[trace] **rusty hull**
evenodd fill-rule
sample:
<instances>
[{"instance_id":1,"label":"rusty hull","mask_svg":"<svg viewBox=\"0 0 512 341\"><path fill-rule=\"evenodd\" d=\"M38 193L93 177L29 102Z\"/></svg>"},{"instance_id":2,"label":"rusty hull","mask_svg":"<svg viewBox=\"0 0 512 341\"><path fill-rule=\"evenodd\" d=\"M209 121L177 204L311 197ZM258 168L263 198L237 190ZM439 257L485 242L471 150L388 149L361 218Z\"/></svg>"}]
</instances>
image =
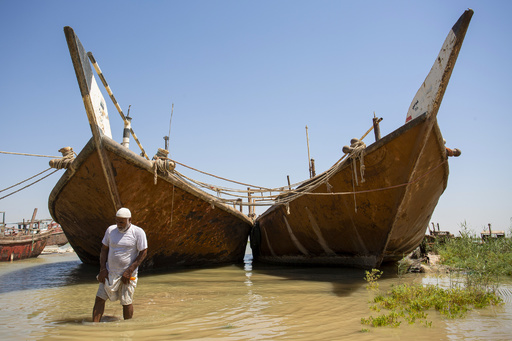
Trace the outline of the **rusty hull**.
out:
<instances>
[{"instance_id":1,"label":"rusty hull","mask_svg":"<svg viewBox=\"0 0 512 341\"><path fill-rule=\"evenodd\" d=\"M147 256L141 268L169 268L185 266L207 266L217 264L242 262L252 222L247 216L220 202L214 197L203 192L172 175L158 174L157 184L155 186L152 163L107 137L103 136L101 142L103 155L108 161L122 206L127 207L132 211L132 223L143 228L146 233L149 247ZM94 139L91 139L59 181L50 195L49 208L53 219L61 225L69 242L83 263L99 264L101 241L108 226L114 224L116 208L111 198L99 155Z\"/></svg>"},{"instance_id":2,"label":"rusty hull","mask_svg":"<svg viewBox=\"0 0 512 341\"><path fill-rule=\"evenodd\" d=\"M31 235L11 236L0 237L0 261L4 261L17 260L29 258L38 257L46 246L49 237L52 231L46 231Z\"/></svg>"},{"instance_id":3,"label":"rusty hull","mask_svg":"<svg viewBox=\"0 0 512 341\"><path fill-rule=\"evenodd\" d=\"M285 205L274 205L257 219L251 238L255 260L274 263L330 264L363 267L377 267L384 261L399 258L414 249L422 240L431 216L440 196L446 187L449 170L443 140L435 119L424 114L366 148L364 158L365 170L364 174L365 182L355 186L356 195L352 194L354 177L351 160L341 164L336 174L309 192L314 193L347 193L342 195L302 195L289 203L289 215ZM326 181L332 187L329 191ZM359 161L356 168L359 173Z\"/></svg>"}]
</instances>

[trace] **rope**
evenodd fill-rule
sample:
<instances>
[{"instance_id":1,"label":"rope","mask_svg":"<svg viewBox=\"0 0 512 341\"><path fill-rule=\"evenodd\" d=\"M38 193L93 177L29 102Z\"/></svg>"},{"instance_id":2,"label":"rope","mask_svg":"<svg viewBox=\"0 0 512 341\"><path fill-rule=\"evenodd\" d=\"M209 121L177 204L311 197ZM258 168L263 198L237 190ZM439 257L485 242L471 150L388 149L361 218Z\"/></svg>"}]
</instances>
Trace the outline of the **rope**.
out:
<instances>
[{"instance_id":1,"label":"rope","mask_svg":"<svg viewBox=\"0 0 512 341\"><path fill-rule=\"evenodd\" d=\"M184 167L200 173L203 174L222 180L229 182L235 183L240 185L247 186L254 188L264 189L266 193L266 191L271 191L271 189L265 187L257 186L228 179L209 173L202 171L186 165L175 160L173 160L175 163L180 165Z\"/></svg>"},{"instance_id":2,"label":"rope","mask_svg":"<svg viewBox=\"0 0 512 341\"><path fill-rule=\"evenodd\" d=\"M0 201L1 200L14 194L21 191L22 190L27 188L46 178L51 175L58 171L57 169L49 174L30 184L21 188L21 189L15 191L2 197L0 197ZM45 171L45 172L49 170L50 168L46 170Z\"/></svg>"},{"instance_id":3,"label":"rope","mask_svg":"<svg viewBox=\"0 0 512 341\"><path fill-rule=\"evenodd\" d=\"M18 183L4 189L0 190L0 193L10 189L19 185L25 182L42 174L50 170L52 168L49 168L37 174L22 181Z\"/></svg>"},{"instance_id":4,"label":"rope","mask_svg":"<svg viewBox=\"0 0 512 341\"><path fill-rule=\"evenodd\" d=\"M359 191L336 192L334 193L316 193L304 191L292 190L285 191L285 194L290 194L289 196L283 197L278 200L277 204L287 205L298 196L302 195L321 196L346 195L351 195L376 192L387 190L394 189L410 185L418 182L429 175L440 167L449 160L444 160L436 166L427 172L406 183L379 188ZM267 204L247 203L240 203L241 205L246 206L267 206ZM227 199L222 201L228 201Z\"/></svg>"},{"instance_id":5,"label":"rope","mask_svg":"<svg viewBox=\"0 0 512 341\"><path fill-rule=\"evenodd\" d=\"M17 155L28 156L42 157L55 158L59 158L59 156L40 155L36 154L20 153L13 152L0 151L0 153L5 154Z\"/></svg>"},{"instance_id":6,"label":"rope","mask_svg":"<svg viewBox=\"0 0 512 341\"><path fill-rule=\"evenodd\" d=\"M165 175L170 176L172 172L173 172L175 168L175 164L173 160L169 159L167 156L169 152L165 149L159 148L156 155L153 158L152 165L154 176L154 184L157 185L158 171L165 174Z\"/></svg>"},{"instance_id":7,"label":"rope","mask_svg":"<svg viewBox=\"0 0 512 341\"><path fill-rule=\"evenodd\" d=\"M186 182L218 193L219 189L225 194L235 197L242 197L231 194L232 193L261 193L268 192L270 195L263 197L261 201L270 201L275 200L284 193L301 194L309 189L317 186L321 182L327 181L344 163L344 159L347 157L348 153L345 153L330 169L316 177L315 180L307 179L303 181L290 185L290 187L300 187L307 183L307 186L298 191L285 190L285 187L271 188L249 184L225 178L206 172L197 169L172 159L174 163L202 174L216 178L225 181L245 186L251 187L251 190L241 190L225 188L197 181L187 177L175 170L174 173ZM374 128L373 126L358 140L363 140ZM273 192L277 192L277 195L271 195L272 191ZM259 206L258 204L254 204L254 206ZM365 174L364 173L364 169L360 170Z\"/></svg>"},{"instance_id":8,"label":"rope","mask_svg":"<svg viewBox=\"0 0 512 341\"><path fill-rule=\"evenodd\" d=\"M304 193L302 194L309 195L345 195L356 194L376 192L381 191L398 188L410 185L415 183L427 176L447 162L449 160L445 160L438 164L438 165L427 172L416 178L408 182L396 185L375 189L366 190L351 192L324 193Z\"/></svg>"},{"instance_id":9,"label":"rope","mask_svg":"<svg viewBox=\"0 0 512 341\"><path fill-rule=\"evenodd\" d=\"M76 154L71 147L65 147L58 150L62 153L62 157L58 159L51 159L49 163L51 168L62 169L67 169L73 162Z\"/></svg>"}]
</instances>

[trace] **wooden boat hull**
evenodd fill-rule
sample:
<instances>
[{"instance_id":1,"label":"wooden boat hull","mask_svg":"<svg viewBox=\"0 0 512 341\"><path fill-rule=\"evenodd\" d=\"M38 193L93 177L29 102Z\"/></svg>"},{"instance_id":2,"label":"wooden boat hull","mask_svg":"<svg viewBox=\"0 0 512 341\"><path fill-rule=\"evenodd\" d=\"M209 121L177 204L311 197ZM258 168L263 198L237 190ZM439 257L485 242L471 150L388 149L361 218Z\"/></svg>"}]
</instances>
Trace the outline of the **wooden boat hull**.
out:
<instances>
[{"instance_id":1,"label":"wooden boat hull","mask_svg":"<svg viewBox=\"0 0 512 341\"><path fill-rule=\"evenodd\" d=\"M54 231L50 236L47 242L47 246L53 246L55 245L60 246L64 245L68 243L67 239L64 233L60 228L58 231Z\"/></svg>"},{"instance_id":2,"label":"wooden boat hull","mask_svg":"<svg viewBox=\"0 0 512 341\"><path fill-rule=\"evenodd\" d=\"M392 133L364 149L362 160L356 157L336 164L331 169L308 181L300 187L281 196L275 205L258 217L251 235L251 245L256 261L279 263L331 264L364 267L377 267L384 261L399 259L417 247L423 239L431 216L441 195L446 188L449 173L446 148L437 123L437 114L473 12L468 8L451 29L433 66L412 102L406 117L406 124Z\"/></svg>"},{"instance_id":3,"label":"wooden boat hull","mask_svg":"<svg viewBox=\"0 0 512 341\"><path fill-rule=\"evenodd\" d=\"M38 257L45 247L51 232L43 232L38 234L9 237L7 236L0 238L0 261L5 261L18 260Z\"/></svg>"},{"instance_id":4,"label":"wooden boat hull","mask_svg":"<svg viewBox=\"0 0 512 341\"><path fill-rule=\"evenodd\" d=\"M258 218L250 241L257 260L276 263L329 264L367 267L378 266L382 261L396 259L413 250L421 242L433 211L447 184L449 170L442 136L436 124L432 125L425 114L367 148L364 157L364 183L359 182L353 194L354 171L351 160L342 165L328 181L321 183L308 194L302 195L288 204L289 214L285 205L275 205ZM321 193L347 193L332 195L314 195ZM427 135L425 149L421 143Z\"/></svg>"},{"instance_id":5,"label":"wooden boat hull","mask_svg":"<svg viewBox=\"0 0 512 341\"><path fill-rule=\"evenodd\" d=\"M105 101L99 89L89 62L92 55L87 53L71 27L65 27L64 31L92 134L92 138L69 167L50 194L49 209L54 220L60 224L71 246L83 263L98 264L102 239L108 226L115 223L115 212L122 207L128 207L132 213L132 223L144 228L148 241L148 252L141 268L168 268L184 266L208 266L218 264L242 262L252 222L247 216L193 186L173 173L169 168L161 169L151 161L138 155L111 139L110 125ZM123 119L128 122L111 93L111 98L118 109ZM104 78L100 77L109 92L110 90ZM139 144L145 157L145 152Z\"/></svg>"},{"instance_id":6,"label":"wooden boat hull","mask_svg":"<svg viewBox=\"0 0 512 341\"><path fill-rule=\"evenodd\" d=\"M117 209L111 198L99 155L100 151L110 166L120 202L132 211L132 222L145 230L148 240L148 255L141 268L168 268L184 266L207 266L218 264L242 262L252 222L240 212L217 201L215 197L208 195L174 176L158 173L156 185L152 163L107 137L103 136L101 140L102 149L97 148L92 138L59 181L49 196L49 210L54 220L60 224L70 244L82 262L90 264L99 264L101 241L108 226L115 223L115 213Z\"/></svg>"}]
</instances>

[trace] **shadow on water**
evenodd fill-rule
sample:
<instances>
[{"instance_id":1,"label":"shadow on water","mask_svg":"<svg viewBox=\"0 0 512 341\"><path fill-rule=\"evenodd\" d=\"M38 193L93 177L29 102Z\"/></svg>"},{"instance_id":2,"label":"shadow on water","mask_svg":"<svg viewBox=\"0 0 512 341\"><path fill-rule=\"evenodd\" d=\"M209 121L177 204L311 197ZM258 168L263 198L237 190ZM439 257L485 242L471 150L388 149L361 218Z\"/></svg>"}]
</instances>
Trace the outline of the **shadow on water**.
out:
<instances>
[{"instance_id":1,"label":"shadow on water","mask_svg":"<svg viewBox=\"0 0 512 341\"><path fill-rule=\"evenodd\" d=\"M339 297L349 296L361 287L367 284L365 277L367 269L355 268L336 266L300 265L281 265L261 263L261 262L252 263L252 255L246 255L245 262L246 271L249 267L255 273L261 273L267 275L284 278L286 280L314 281L319 282L330 282L333 286L333 294ZM383 273L382 278L393 278L397 277L396 265L392 264L385 264L380 269Z\"/></svg>"},{"instance_id":2,"label":"shadow on water","mask_svg":"<svg viewBox=\"0 0 512 341\"><path fill-rule=\"evenodd\" d=\"M89 319L77 318L73 318L69 317L64 319L53 321L53 324L58 325L94 325L98 323L93 322ZM103 315L101 319L100 323L104 323L115 322L123 321L123 318L117 316Z\"/></svg>"},{"instance_id":3,"label":"shadow on water","mask_svg":"<svg viewBox=\"0 0 512 341\"><path fill-rule=\"evenodd\" d=\"M61 261L30 266L8 272L0 275L0 294L19 291L57 287L79 284L88 284L97 283L96 277L98 270L97 266L83 263L79 260L74 260L70 261ZM139 271L139 277L165 274L184 273L196 271L205 268L197 266L198 267L182 267L166 269L145 269ZM230 266L225 264L218 264L220 265L207 267L215 269ZM243 264L234 264L238 267L243 271Z\"/></svg>"},{"instance_id":4,"label":"shadow on water","mask_svg":"<svg viewBox=\"0 0 512 341\"><path fill-rule=\"evenodd\" d=\"M96 281L95 277L97 273L97 267L86 265L77 260L51 263L32 266L9 272L0 276L0 293L6 293L10 292L72 285L76 284L93 283Z\"/></svg>"}]
</instances>

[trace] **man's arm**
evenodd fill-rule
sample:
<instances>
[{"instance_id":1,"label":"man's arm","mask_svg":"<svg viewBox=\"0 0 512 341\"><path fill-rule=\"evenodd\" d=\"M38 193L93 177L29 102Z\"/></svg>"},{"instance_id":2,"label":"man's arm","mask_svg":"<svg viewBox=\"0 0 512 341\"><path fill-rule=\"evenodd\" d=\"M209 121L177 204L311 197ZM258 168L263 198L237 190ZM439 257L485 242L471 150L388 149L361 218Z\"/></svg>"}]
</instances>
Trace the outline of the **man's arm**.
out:
<instances>
[{"instance_id":1,"label":"man's arm","mask_svg":"<svg viewBox=\"0 0 512 341\"><path fill-rule=\"evenodd\" d=\"M103 244L102 245L102 246L100 254L100 271L98 275L98 281L102 283L104 283L106 278L108 277L108 271L106 265L108 256L109 248L109 247Z\"/></svg>"},{"instance_id":2,"label":"man's arm","mask_svg":"<svg viewBox=\"0 0 512 341\"><path fill-rule=\"evenodd\" d=\"M147 249L143 249L145 250L140 251L133 263L127 268L123 274L122 278L122 282L125 284L129 283L132 274L135 270L142 262L145 258L147 254Z\"/></svg>"}]
</instances>

